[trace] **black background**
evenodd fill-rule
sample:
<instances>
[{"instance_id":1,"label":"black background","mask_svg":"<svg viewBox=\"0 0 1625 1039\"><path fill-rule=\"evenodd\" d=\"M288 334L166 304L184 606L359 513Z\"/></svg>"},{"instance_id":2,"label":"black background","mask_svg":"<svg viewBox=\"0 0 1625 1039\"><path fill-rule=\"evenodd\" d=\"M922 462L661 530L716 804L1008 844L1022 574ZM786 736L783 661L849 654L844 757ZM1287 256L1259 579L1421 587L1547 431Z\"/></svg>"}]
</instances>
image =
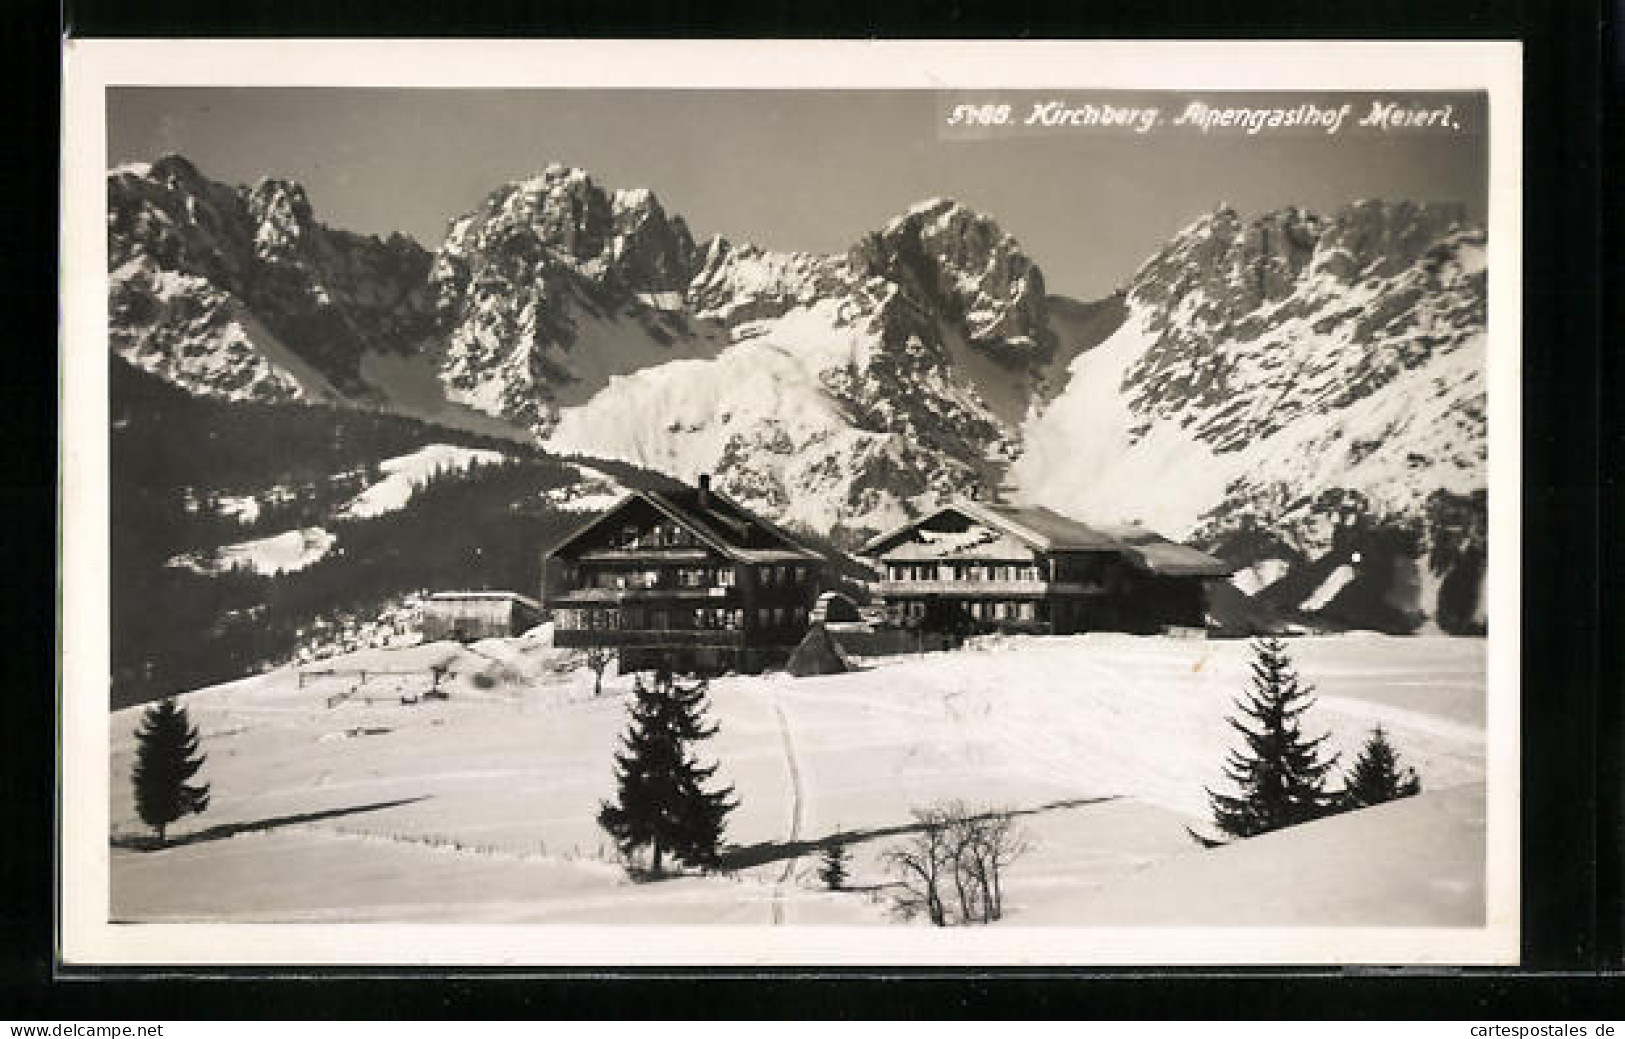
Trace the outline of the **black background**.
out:
<instances>
[{"instance_id":1,"label":"black background","mask_svg":"<svg viewBox=\"0 0 1625 1039\"><path fill-rule=\"evenodd\" d=\"M8 4L6 40L13 52L1 168L7 190L7 248L0 250L7 397L0 419L6 462L0 483L10 522L0 527L9 586L2 722L7 736L0 800L0 937L0 1018L57 1020L277 1017L963 1017L1418 1017L1487 1020L1625 1018L1622 960L1621 758L1625 685L1620 556L1625 534L1618 477L1625 446L1617 416L1625 306L1599 286L1623 284L1619 237L1622 151L1618 9L1605 0L1318 2L1140 2L1101 7L1011 0L990 4L912 2L652 4L304 0L74 0L64 9L30 0ZM63 36L761 37L1387 39L1521 39L1525 45L1523 655L1523 966L1517 970L1373 971L803 972L507 976L307 971L301 979L225 969L208 978L113 971L61 975L54 961L55 735L55 266L60 44Z\"/></svg>"}]
</instances>

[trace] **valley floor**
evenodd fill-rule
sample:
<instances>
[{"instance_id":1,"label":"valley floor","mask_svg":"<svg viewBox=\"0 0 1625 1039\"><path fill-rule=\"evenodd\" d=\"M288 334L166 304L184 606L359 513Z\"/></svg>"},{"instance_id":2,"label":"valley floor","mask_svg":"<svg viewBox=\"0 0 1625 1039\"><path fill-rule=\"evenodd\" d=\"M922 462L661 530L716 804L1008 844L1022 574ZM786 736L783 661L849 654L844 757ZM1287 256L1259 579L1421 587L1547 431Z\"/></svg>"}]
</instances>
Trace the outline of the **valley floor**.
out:
<instances>
[{"instance_id":1,"label":"valley floor","mask_svg":"<svg viewBox=\"0 0 1625 1039\"><path fill-rule=\"evenodd\" d=\"M1007 923L1018 925L1196 924L1477 926L1484 918L1485 642L1347 635L1293 640L1288 649L1321 698L1304 723L1350 763L1371 726L1380 722L1425 784L1422 796L1205 852L1185 832L1206 821L1205 785L1218 785L1223 757L1237 736L1224 720L1246 683L1247 643L1100 635L992 640L967 651L872 661L863 672L818 678L728 677L711 684L712 715L722 731L702 748L742 803L728 821L727 875L630 884L593 819L600 800L612 794L611 756L625 727L629 677L607 677L603 696L541 630L539 637L373 651L312 666L338 673L300 678L292 668L191 694L184 701L203 736L211 810L174 828L171 848L143 852L128 781L139 708L113 713L111 915L117 921L572 923L813 925L894 923L880 853L906 836L911 807L949 798L1014 811L1035 847L1009 871ZM826 892L817 881L818 843L840 831L853 851L851 891ZM449 699L414 702L436 665L447 667Z\"/></svg>"}]
</instances>

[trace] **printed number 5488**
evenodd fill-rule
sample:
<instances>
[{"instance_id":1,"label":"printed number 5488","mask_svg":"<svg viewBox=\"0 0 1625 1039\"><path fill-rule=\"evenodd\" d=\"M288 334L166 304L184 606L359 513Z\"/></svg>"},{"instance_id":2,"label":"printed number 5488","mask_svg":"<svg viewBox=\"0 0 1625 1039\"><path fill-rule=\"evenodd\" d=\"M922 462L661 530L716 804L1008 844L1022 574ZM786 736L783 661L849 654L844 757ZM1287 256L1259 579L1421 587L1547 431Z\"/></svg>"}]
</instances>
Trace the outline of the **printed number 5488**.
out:
<instances>
[{"instance_id":1,"label":"printed number 5488","mask_svg":"<svg viewBox=\"0 0 1625 1039\"><path fill-rule=\"evenodd\" d=\"M1008 121L1010 114L1010 105L959 105L955 106L947 121L948 126L965 125L975 126L982 125L1002 125Z\"/></svg>"}]
</instances>

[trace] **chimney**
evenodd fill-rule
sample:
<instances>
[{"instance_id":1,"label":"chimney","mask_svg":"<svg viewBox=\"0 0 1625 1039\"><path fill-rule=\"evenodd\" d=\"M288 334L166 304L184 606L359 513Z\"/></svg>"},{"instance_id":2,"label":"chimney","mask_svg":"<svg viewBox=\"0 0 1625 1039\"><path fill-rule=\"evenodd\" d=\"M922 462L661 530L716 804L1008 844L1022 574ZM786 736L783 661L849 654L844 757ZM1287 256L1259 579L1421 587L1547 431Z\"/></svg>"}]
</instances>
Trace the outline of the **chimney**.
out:
<instances>
[{"instance_id":1,"label":"chimney","mask_svg":"<svg viewBox=\"0 0 1625 1039\"><path fill-rule=\"evenodd\" d=\"M698 503L702 508L711 506L711 478L709 474L700 474L698 478Z\"/></svg>"}]
</instances>

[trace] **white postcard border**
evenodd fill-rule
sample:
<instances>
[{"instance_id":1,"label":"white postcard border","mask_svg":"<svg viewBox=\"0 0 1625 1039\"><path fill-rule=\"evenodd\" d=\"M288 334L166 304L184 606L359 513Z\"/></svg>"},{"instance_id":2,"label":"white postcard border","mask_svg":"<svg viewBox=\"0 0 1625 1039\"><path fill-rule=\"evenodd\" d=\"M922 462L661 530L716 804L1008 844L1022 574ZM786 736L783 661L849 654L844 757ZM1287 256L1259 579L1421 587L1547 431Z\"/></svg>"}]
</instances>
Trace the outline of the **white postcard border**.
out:
<instances>
[{"instance_id":1,"label":"white postcard border","mask_svg":"<svg viewBox=\"0 0 1625 1039\"><path fill-rule=\"evenodd\" d=\"M649 41L69 40L64 49L60 385L60 740L60 951L64 964L252 965L625 966L913 965L1516 964L1519 929L1519 686L1521 447L1521 46L1514 42ZM139 84L269 86L798 88L1256 90L1486 90L1489 94L1489 603L1487 747L1487 922L1483 928L843 928L742 928L401 925L109 924L108 489L105 179L107 87Z\"/></svg>"}]
</instances>

